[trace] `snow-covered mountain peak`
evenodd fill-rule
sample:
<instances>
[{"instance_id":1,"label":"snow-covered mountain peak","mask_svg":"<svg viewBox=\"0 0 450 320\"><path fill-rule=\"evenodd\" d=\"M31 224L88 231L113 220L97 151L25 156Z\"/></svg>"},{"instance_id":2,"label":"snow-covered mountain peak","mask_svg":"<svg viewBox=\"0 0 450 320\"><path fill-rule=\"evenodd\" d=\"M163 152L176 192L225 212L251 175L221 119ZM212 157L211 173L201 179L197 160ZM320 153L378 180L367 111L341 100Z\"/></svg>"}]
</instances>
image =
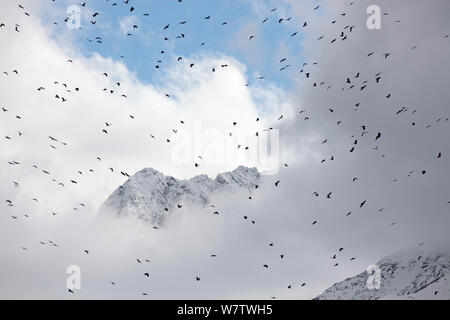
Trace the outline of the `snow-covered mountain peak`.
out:
<instances>
[{"instance_id":1,"label":"snow-covered mountain peak","mask_svg":"<svg viewBox=\"0 0 450 320\"><path fill-rule=\"evenodd\" d=\"M406 250L398 254L391 255L379 261L376 265L379 269L380 281L379 289L371 288L367 285L367 281L370 275L365 271L356 276L335 284L316 298L318 300L366 300L389 299L450 299L450 250L440 248L431 251L422 249Z\"/></svg>"},{"instance_id":2,"label":"snow-covered mountain peak","mask_svg":"<svg viewBox=\"0 0 450 320\"><path fill-rule=\"evenodd\" d=\"M248 168L242 166L233 171L219 174L214 180L205 175L200 175L187 180L179 180L170 176L166 176L162 173L152 168L146 168L138 172L127 180L123 185L116 189L103 205L100 210L100 215L105 215L121 217L131 216L145 224L153 226L158 226L162 225L170 212L179 205L187 204L192 205L204 206L210 203L210 199L212 195L224 192L235 192L244 191L248 192L255 189L259 182L260 178L260 174L256 168Z\"/></svg>"}]
</instances>

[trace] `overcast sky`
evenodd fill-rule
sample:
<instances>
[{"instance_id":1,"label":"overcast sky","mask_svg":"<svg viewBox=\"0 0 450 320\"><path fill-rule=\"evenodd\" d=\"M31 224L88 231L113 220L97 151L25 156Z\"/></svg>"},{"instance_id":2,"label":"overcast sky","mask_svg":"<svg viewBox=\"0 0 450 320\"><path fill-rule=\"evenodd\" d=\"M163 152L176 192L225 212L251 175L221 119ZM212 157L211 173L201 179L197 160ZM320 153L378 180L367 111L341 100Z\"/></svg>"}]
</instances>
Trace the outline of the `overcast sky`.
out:
<instances>
[{"instance_id":1,"label":"overcast sky","mask_svg":"<svg viewBox=\"0 0 450 320\"><path fill-rule=\"evenodd\" d=\"M311 299L334 283L361 272L386 255L422 242L431 247L438 242L449 243L450 210L449 69L450 29L448 1L347 1L225 1L153 1L140 8L140 2L109 8L105 1L88 1L82 10L81 30L69 30L64 22L71 1L22 1L2 1L0 5L0 42L0 99L0 130L0 298L142 298L142 292L150 293L146 298L192 298ZM202 163L197 169L193 164L205 150L195 150L192 161L178 161L173 149L188 142L200 124L203 131L214 130L226 137L233 131L237 143L246 144L245 135L273 127L280 133L280 170L274 175L265 175L260 189L249 202L247 194L220 195L214 202L224 215L212 220L210 210L185 207L159 231L149 230L126 221L98 221L95 213L108 196L127 179L120 172L132 174L148 166L180 179L232 170L239 164L255 166L249 161ZM70 295L66 289L66 267L79 264L82 272L82 290ZM381 8L381 30L368 30L366 8L374 3ZM254 218L256 225L245 223L243 215ZM137 264L136 259L150 259L151 263ZM330 258L343 246L336 262Z\"/></svg>"}]
</instances>

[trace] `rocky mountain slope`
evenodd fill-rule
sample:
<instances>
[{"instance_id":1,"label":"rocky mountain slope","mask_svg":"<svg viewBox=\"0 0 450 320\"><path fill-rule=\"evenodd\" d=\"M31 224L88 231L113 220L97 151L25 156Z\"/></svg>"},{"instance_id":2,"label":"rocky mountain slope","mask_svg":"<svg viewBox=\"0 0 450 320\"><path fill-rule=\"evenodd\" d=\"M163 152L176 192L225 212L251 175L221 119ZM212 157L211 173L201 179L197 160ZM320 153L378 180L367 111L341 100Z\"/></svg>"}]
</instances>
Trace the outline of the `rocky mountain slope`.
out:
<instances>
[{"instance_id":1,"label":"rocky mountain slope","mask_svg":"<svg viewBox=\"0 0 450 320\"><path fill-rule=\"evenodd\" d=\"M450 299L450 250L440 249L428 251L421 249L419 250L410 250L382 259L377 265L380 271L380 285L379 289L369 289L367 285L369 274L365 271L356 276L335 284L316 298L318 300L352 300L403 299Z\"/></svg>"}]
</instances>

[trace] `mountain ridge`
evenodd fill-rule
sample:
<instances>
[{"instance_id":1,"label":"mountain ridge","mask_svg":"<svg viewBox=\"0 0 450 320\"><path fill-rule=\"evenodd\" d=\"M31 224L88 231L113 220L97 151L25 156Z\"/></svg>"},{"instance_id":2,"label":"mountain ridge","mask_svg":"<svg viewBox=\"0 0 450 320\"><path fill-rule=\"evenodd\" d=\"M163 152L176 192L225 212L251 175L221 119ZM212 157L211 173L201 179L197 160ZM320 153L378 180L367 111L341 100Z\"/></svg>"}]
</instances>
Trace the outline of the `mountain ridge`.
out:
<instances>
[{"instance_id":1,"label":"mountain ridge","mask_svg":"<svg viewBox=\"0 0 450 320\"><path fill-rule=\"evenodd\" d=\"M348 278L331 286L313 300L398 300L421 299L450 299L450 250L443 248L436 248L429 251L422 249L414 249L406 250L396 254L390 255L380 260L376 265L379 269L380 273L380 284L379 289L371 289L366 285L370 275L365 271L353 277Z\"/></svg>"},{"instance_id":2,"label":"mountain ridge","mask_svg":"<svg viewBox=\"0 0 450 320\"><path fill-rule=\"evenodd\" d=\"M198 175L190 179L182 180L177 179L171 176L167 176L160 172L152 168L146 168L139 171L113 192L104 203L99 210L99 215L106 215L120 217L130 216L147 225L158 227L163 225L165 220L172 210L178 206L182 206L183 203L203 207L209 204L212 195L224 192L235 192L241 190L248 192L257 188L261 176L257 169L241 166L234 170L218 174L214 180L205 175Z\"/></svg>"}]
</instances>

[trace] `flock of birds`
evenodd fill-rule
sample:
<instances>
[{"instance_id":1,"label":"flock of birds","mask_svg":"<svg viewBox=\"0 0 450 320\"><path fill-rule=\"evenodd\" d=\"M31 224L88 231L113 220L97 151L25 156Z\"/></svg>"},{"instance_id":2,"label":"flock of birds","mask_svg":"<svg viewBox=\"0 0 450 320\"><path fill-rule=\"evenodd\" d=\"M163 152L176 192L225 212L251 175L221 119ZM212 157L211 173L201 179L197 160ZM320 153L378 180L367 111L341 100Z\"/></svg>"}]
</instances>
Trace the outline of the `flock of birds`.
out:
<instances>
[{"instance_id":1,"label":"flock of birds","mask_svg":"<svg viewBox=\"0 0 450 320\"><path fill-rule=\"evenodd\" d=\"M368 86L381 84L384 75L380 72L373 75L372 79L363 79L359 72L353 75L344 77L342 86L314 79L314 72L319 62L305 63L298 66L299 74L310 82L313 87L323 87L327 90L334 89L350 93L354 90L365 91ZM335 33L339 36L318 35L317 41L329 41L331 46L338 41L343 42L349 39L359 26L349 23ZM62 103L67 102L73 94L78 94L82 91L80 86L71 86L64 82L54 81L52 85L61 92L53 97ZM106 0L106 4L115 7L122 7L126 12L149 17L151 13L139 11L138 4L130 5L129 0L118 2ZM23 117L19 114L15 114L12 108L3 106L0 111L0 115L3 121L21 121ZM361 137L372 135L373 143L380 143L383 138L383 132L369 132L366 125L362 123L359 134ZM268 12L268 16L260 22L265 25L269 19L276 19L279 24L290 22L294 24L294 17L275 18L277 7ZM118 93L122 99L129 98L126 92L121 91L122 86L121 82L115 82L115 87L106 87L101 90L110 94ZM69 147L69 143L54 136L48 136L50 148L55 149L62 147ZM310 25L309 21L301 21L299 30L289 34L288 37L292 38L308 31ZM75 185L79 183L76 178L66 180L50 179L62 188L69 184ZM169 23L161 27L161 36L165 42L170 40L167 31L173 27L173 23ZM360 144L360 138L355 134L347 152L354 153ZM284 56L279 61L279 71L281 72L293 67ZM24 26L17 24L8 26L0 21L0 38L2 29L10 27L19 34ZM333 191L320 192L315 190L311 196L332 199ZM414 115L417 111L403 106L396 111L395 115L407 114ZM113 124L108 121L104 121L104 127L99 129L101 134L109 135ZM21 76L20 69L4 70L3 77ZM391 57L391 53L387 52L378 53L369 51L366 58L379 54L385 61ZM340 264L336 261L345 249L341 246L332 257L334 268ZM102 17L102 12L94 12L89 23L94 28L98 19ZM310 121L311 117L307 110L300 110L298 114L302 121ZM120 170L110 167L106 169L113 173L117 173L126 178L131 176L124 170ZM51 170L32 164L33 168L41 171L45 176L52 177ZM155 69L162 69L165 50L160 50L161 58L156 61ZM100 34L92 39L85 39L90 43L103 44L104 40ZM221 69L227 68L229 64L222 64L217 66L211 66L211 72L217 72ZM54 247L60 247L56 242L49 240L40 242L41 245L48 245ZM336 24L338 19L345 19L347 13L343 12L329 23ZM409 171L408 178L416 172L422 175L427 174L425 169ZM93 169L76 170L75 174L82 176L85 172L94 173ZM15 204L11 199L5 199L4 202L8 208L14 208ZM434 123L448 123L449 117L439 117ZM49 90L45 84L35 89L42 94ZM78 203L72 208L76 211L86 207L86 203ZM30 12L19 3L18 7L26 16L30 16ZM232 129L239 126L238 121L231 123L229 135L233 135ZM148 259L137 258L136 263L140 264L152 262ZM21 166L21 162L14 160L7 162L12 166ZM334 161L336 157L332 155L328 158L324 158L320 162ZM196 168L200 167L203 156L198 156L199 161L193 164ZM256 38L256 34L247 34L248 41L252 41ZM359 208L363 208L368 200L362 199L359 204ZM3 138L9 141L14 141L16 137L9 135ZM248 216L244 216L244 220L249 220L253 225L257 222ZM182 39L186 37L186 33L182 32L175 39ZM17 137L22 136L26 130L18 129ZM285 115L280 115L274 122L285 120ZM318 5L311 8L311 12L316 12L321 7ZM237 149L248 150L248 146L237 145ZM443 158L444 154L440 151L436 156L437 160ZM16 221L22 218L12 213L11 218ZM201 19L208 21L213 20L212 16L208 15ZM177 22L180 27L189 22L185 20ZM197 282L202 280L201 276L196 275L193 280ZM282 182L278 180L274 182L274 187L279 187ZM354 111L358 111L360 106L358 101L354 106ZM161 139L166 143L171 143L171 137ZM20 182L13 182L14 189L20 187ZM279 253L279 259L285 259L286 253ZM329 107L328 112L333 115L336 109ZM91 255L90 250L84 249L82 254ZM254 81L264 80L265 76L258 76ZM195 68L195 64L189 61L188 68ZM131 29L136 30L141 27L135 23ZM171 99L171 93L163 93L167 99ZM64 17L64 23L70 22L71 17ZM170 134L177 134L180 129L173 129ZM214 215L220 215L219 211L212 205L214 209ZM299 283L300 288L307 286L307 282ZM318 225L319 221L315 220L311 222L312 226ZM228 25L229 21L221 21L221 26ZM178 57L176 62L182 62L186 58ZM150 272L144 272L143 277L150 277ZM288 284L287 289L293 289L296 285ZM350 11L355 2L350 2L348 6ZM269 264L262 264L262 268L269 269ZM206 46L207 42L202 40L200 47ZM415 44L409 50L415 50L419 46ZM385 99L391 99L391 93L387 93ZM336 125L341 126L344 122L337 120ZM106 71L102 76L109 79L109 75ZM157 139L156 135L150 134L150 139ZM95 161L102 162L102 157L98 156ZM85 8L88 3L84 2L79 5ZM374 145L373 150L378 151L379 145ZM133 32L128 32L126 36L133 37ZM74 63L73 59L67 59L67 63ZM185 121L179 119L179 125L183 125ZM323 139L321 143L326 144L329 139ZM350 256L349 261L354 261L356 257ZM130 119L135 119L135 115L129 114ZM35 197L32 201L38 203L39 199ZM268 247L274 247L275 243L269 243ZM56 216L58 212L52 211L51 215ZM359 177L354 177L353 182L357 182ZM111 285L116 286L116 282L111 280ZM448 39L449 35L444 35L442 39ZM353 212L349 211L345 216L350 216ZM217 254L212 254L210 258L216 258ZM142 295L146 296L150 294L143 291ZM22 247L22 250L28 251L28 247ZM242 85L250 86L251 81ZM27 213L23 218L31 218ZM412 122L411 126L416 126L416 122ZM269 131L273 128L267 128L263 131ZM380 208L378 212L382 212L385 208ZM434 124L430 124L426 128L430 128ZM178 208L182 208L182 204L178 204ZM55 26L61 22L54 22ZM69 289L69 293L76 293ZM261 133L256 132L256 137ZM288 168L288 163L283 165ZM255 121L261 121L258 117ZM250 195L249 200L254 199ZM175 0L180 3L184 1ZM399 19L394 21L400 23ZM260 186L256 185L255 190ZM7 118L10 113L11 117Z\"/></svg>"}]
</instances>

